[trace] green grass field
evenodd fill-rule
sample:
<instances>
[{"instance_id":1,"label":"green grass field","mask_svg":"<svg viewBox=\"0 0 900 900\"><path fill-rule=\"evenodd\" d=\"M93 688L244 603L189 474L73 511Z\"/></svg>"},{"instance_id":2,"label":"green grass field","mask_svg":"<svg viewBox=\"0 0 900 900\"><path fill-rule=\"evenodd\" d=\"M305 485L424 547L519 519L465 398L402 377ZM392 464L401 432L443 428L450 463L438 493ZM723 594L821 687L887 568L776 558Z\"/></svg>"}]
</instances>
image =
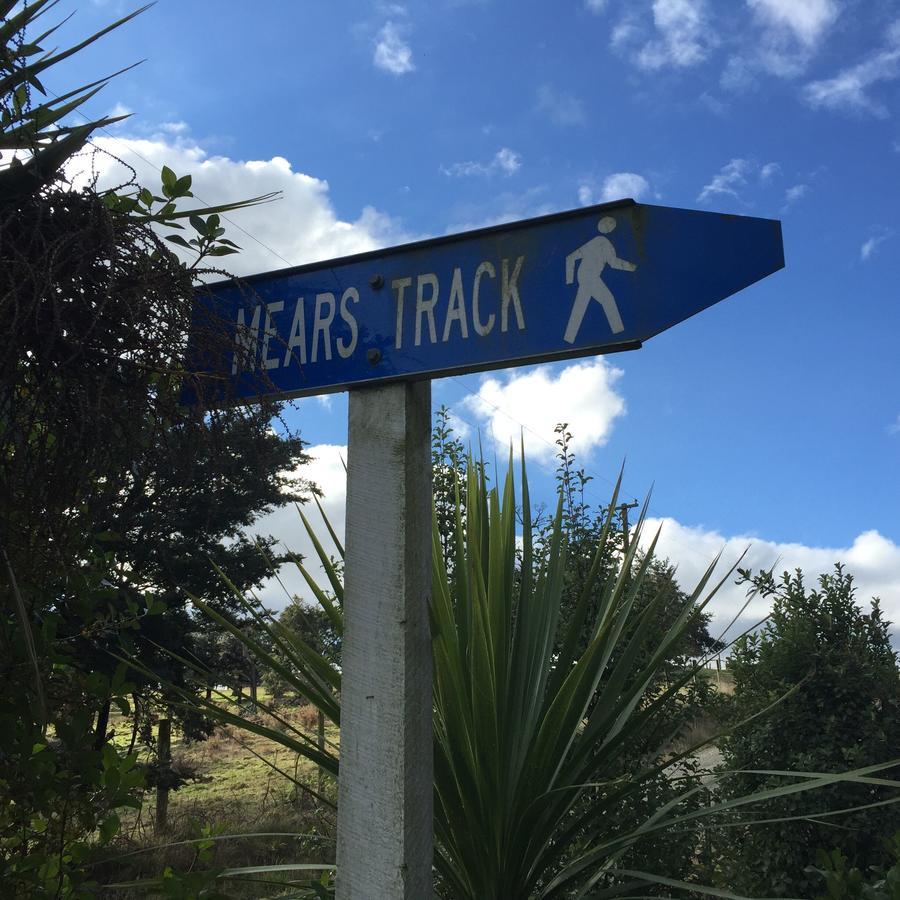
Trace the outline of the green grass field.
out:
<instances>
[{"instance_id":1,"label":"green grass field","mask_svg":"<svg viewBox=\"0 0 900 900\"><path fill-rule=\"evenodd\" d=\"M173 768L189 767L196 772L196 780L170 792L166 829L156 832L156 790L145 791L141 810L123 813L121 836L109 853L112 864L101 872L101 883L159 876L168 865L182 872L194 868L216 868L301 862L320 863L334 862L335 809L321 803L293 782L305 784L335 804L337 791L331 777L320 778L318 768L272 741L229 726L220 727L205 741L185 743L176 730L172 736ZM316 714L313 707L298 705L293 709L288 701L279 712L313 738L316 733ZM196 845L182 843L209 835L217 837L209 860L201 863L197 858ZM130 722L121 717L113 720L117 745L128 746L131 734ZM227 896L259 896L249 887L244 891L230 885ZM103 894L109 897L147 896L136 892L119 891ZM326 739L337 742L336 728L326 730Z\"/></svg>"}]
</instances>

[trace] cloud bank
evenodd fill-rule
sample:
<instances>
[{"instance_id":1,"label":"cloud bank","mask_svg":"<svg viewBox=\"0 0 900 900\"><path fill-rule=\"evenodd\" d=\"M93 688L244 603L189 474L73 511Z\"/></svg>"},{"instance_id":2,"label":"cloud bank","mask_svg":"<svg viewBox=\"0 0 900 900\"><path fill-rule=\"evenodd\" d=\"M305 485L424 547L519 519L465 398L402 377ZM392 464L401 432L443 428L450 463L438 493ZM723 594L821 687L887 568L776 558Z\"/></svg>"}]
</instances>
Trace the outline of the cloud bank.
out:
<instances>
[{"instance_id":1,"label":"cloud bank","mask_svg":"<svg viewBox=\"0 0 900 900\"><path fill-rule=\"evenodd\" d=\"M501 453L507 452L510 446L519 448L520 434L524 439L526 458L546 463L551 462L556 452L553 429L560 422L572 423L575 434L571 447L580 457L607 443L615 421L626 412L625 400L616 387L624 373L600 357L565 366L560 371L550 366L514 370L507 375L483 377L476 393L465 398L461 407L476 419Z\"/></svg>"},{"instance_id":2,"label":"cloud bank","mask_svg":"<svg viewBox=\"0 0 900 900\"><path fill-rule=\"evenodd\" d=\"M334 530L342 541L345 531L346 497L346 475L344 467L347 457L347 445L320 444L308 447L306 451L312 461L299 469L297 474L315 483L322 492L321 505ZM301 557L310 574L322 585L327 584L314 547L302 523L299 513L292 504L273 512L257 521L248 533L254 535L275 535L283 545L279 549L286 549ZM291 562L282 567L278 579L268 579L257 594L267 607L280 610L287 605L292 597L298 597L309 603L316 602L298 568ZM306 503L302 509L327 553L337 558L338 552L332 541L314 503Z\"/></svg>"},{"instance_id":3,"label":"cloud bank","mask_svg":"<svg viewBox=\"0 0 900 900\"><path fill-rule=\"evenodd\" d=\"M867 608L871 597L880 597L886 617L896 624L900 623L900 546L873 529L862 533L847 547L814 547L792 542L777 542L747 535L726 536L717 531L684 524L670 517L648 519L643 537L645 546L657 529L661 527L657 556L670 559L677 567L677 580L683 589L690 592L718 553L723 552L718 570L720 579L746 550L741 566L755 571L775 567L776 574L801 568L808 588L816 588L818 575L831 572L835 563L841 562L855 579L857 602ZM747 597L746 587L735 585L733 577L718 591L709 608L713 616L712 634L716 636L737 616ZM728 633L733 638L769 614L770 604L765 599L756 597Z\"/></svg>"},{"instance_id":4,"label":"cloud bank","mask_svg":"<svg viewBox=\"0 0 900 900\"><path fill-rule=\"evenodd\" d=\"M396 221L372 207L364 207L353 221L339 218L330 199L328 182L295 170L287 159L277 156L267 160L235 160L225 156L211 155L190 139L163 134L148 138L100 136L93 142L100 152L83 154L69 164L68 174L81 184L96 172L101 186L113 187L129 179L130 174L119 158L136 170L138 183L158 191L161 167L166 164L179 175L192 174L195 201L183 201L184 208L230 202L279 190L283 198L272 203L246 209L226 217L227 236L243 248L240 254L224 258L224 264L234 275L245 275L372 250L409 239Z\"/></svg>"}]
</instances>

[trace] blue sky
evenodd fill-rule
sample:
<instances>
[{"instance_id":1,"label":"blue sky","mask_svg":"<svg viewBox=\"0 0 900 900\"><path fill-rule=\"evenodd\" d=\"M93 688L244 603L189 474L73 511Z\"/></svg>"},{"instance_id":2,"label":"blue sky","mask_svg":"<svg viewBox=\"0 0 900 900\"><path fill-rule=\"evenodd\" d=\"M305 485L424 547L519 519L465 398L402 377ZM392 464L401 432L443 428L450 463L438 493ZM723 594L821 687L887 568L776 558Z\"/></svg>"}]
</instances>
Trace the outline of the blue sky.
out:
<instances>
[{"instance_id":1,"label":"blue sky","mask_svg":"<svg viewBox=\"0 0 900 900\"><path fill-rule=\"evenodd\" d=\"M751 546L754 565L802 566L812 575L842 558L858 576L861 595L879 593L892 617L900 621L900 353L900 238L896 210L900 164L900 6L896 0L443 0L405 4L353 0L339 4L270 0L256 7L230 0L163 1L61 70L47 86L58 90L146 57L92 101L91 113L132 110L134 116L97 140L151 182L162 163L195 177L196 193L208 203L282 189L281 202L235 216L234 239L246 249L231 270L247 274L628 196L651 203L782 219L787 263L782 271L648 342L639 352L435 382L434 403L451 406L463 431L506 442L524 426L534 481L546 497L552 488L552 424L567 419L583 463L594 476L592 500L603 502L622 459L627 459L626 492L640 498L654 485L651 513L666 521L662 549L679 563L685 585L717 550ZM346 442L346 397L303 400L291 416L320 455L313 472L328 494L330 512L342 520L341 448ZM92 31L129 8L118 2L61 3L77 11L62 40ZM294 544L294 523L278 514L268 522ZM115 164L107 158L94 161L104 178L115 178ZM734 590L722 595L722 620L738 600Z\"/></svg>"}]
</instances>

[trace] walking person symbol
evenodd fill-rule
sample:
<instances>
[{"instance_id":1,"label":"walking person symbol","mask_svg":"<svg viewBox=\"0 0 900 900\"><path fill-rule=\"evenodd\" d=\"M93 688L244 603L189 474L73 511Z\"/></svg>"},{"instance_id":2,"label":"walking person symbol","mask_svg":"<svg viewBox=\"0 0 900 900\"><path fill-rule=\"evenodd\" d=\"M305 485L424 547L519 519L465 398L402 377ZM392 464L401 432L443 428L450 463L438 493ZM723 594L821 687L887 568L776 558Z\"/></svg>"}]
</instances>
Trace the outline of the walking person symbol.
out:
<instances>
[{"instance_id":1,"label":"walking person symbol","mask_svg":"<svg viewBox=\"0 0 900 900\"><path fill-rule=\"evenodd\" d=\"M600 303L608 320L612 333L617 334L625 329L614 297L602 280L602 272L607 265L615 269L632 272L637 268L635 264L618 258L612 242L605 236L596 236L566 257L566 284L572 284L575 278L576 262L581 261L577 271L578 289L564 336L566 342L573 343L576 339L589 303L594 300ZM616 220L607 216L600 220L597 227L601 235L610 234L616 227Z\"/></svg>"}]
</instances>

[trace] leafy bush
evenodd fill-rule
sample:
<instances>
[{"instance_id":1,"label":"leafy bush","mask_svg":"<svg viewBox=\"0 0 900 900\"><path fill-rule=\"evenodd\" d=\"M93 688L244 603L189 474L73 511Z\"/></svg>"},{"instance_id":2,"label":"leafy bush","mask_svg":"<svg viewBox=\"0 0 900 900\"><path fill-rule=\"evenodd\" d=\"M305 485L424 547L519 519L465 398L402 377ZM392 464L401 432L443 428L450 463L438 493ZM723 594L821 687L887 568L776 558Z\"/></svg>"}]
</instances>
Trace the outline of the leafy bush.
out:
<instances>
[{"instance_id":1,"label":"leafy bush","mask_svg":"<svg viewBox=\"0 0 900 900\"><path fill-rule=\"evenodd\" d=\"M770 573L742 573L743 579L773 603L771 618L759 632L737 641L728 664L735 680L731 714L734 720L748 718L784 697L749 727L740 728L721 743L726 768L738 770L795 770L799 772L838 772L896 759L900 753L900 678L886 623L876 600L867 614L856 604L852 578L838 565L833 573L820 576L817 589L807 589L800 571L776 581ZM742 828L723 843L725 885L748 891L765 889L777 896L811 896L822 882L808 867L814 862L816 847L838 848L850 866L862 870L888 862L882 836L900 828L900 806L893 805L897 792L874 779L864 784L840 784L809 797L783 798L766 805L758 814L763 818L789 818L760 828ZM759 774L748 772L726 781L726 797L764 788L775 781L763 771ZM838 816L824 814L847 809L854 810Z\"/></svg>"},{"instance_id":2,"label":"leafy bush","mask_svg":"<svg viewBox=\"0 0 900 900\"><path fill-rule=\"evenodd\" d=\"M866 874L849 864L846 857L839 849L828 852L820 850L817 855L817 866L811 867L810 871L822 877L825 882L825 893L820 895L816 900L882 900L900 900L900 833L896 833L893 838L885 842L885 849L893 864L888 868L876 865Z\"/></svg>"}]
</instances>

